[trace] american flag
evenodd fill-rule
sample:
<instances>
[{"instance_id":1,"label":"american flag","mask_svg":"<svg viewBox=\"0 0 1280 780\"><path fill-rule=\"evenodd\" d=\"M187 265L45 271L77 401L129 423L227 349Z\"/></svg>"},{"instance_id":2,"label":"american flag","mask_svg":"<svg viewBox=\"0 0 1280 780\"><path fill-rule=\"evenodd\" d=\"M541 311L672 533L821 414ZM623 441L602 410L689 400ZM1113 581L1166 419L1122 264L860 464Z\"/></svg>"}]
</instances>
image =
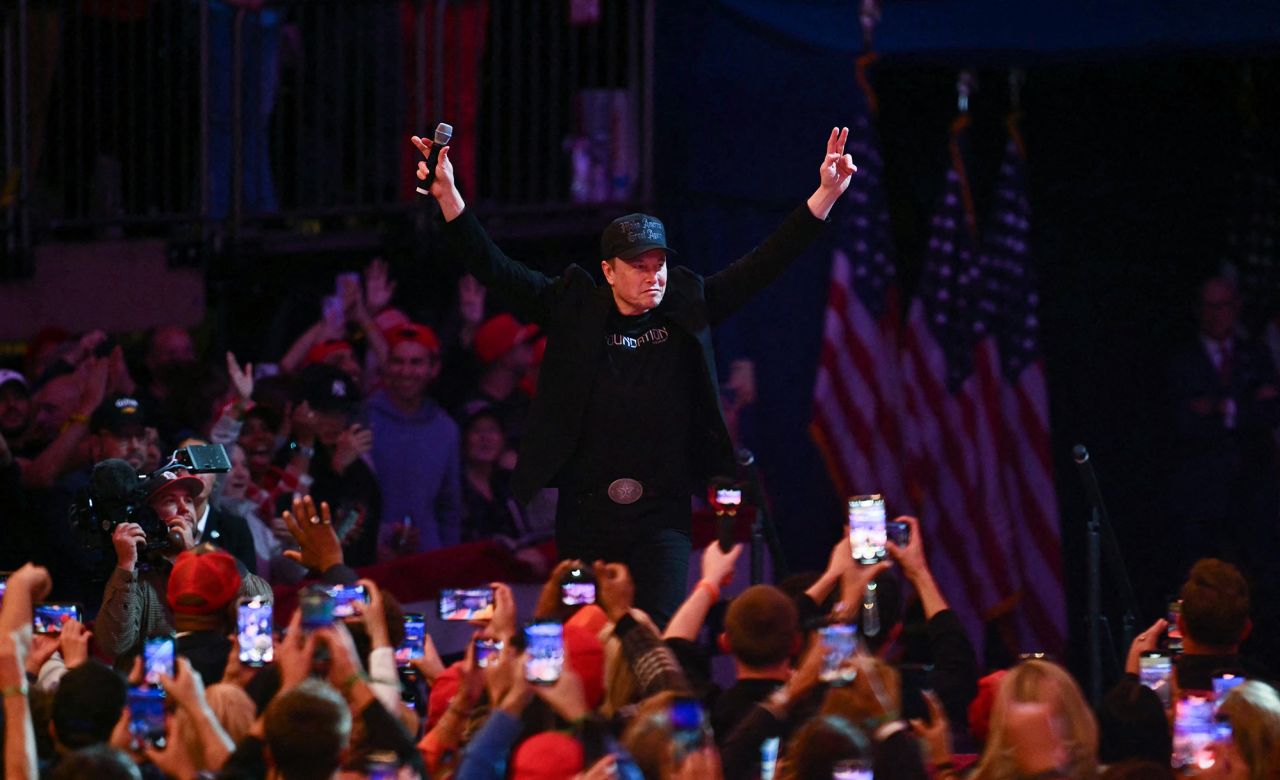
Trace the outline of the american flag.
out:
<instances>
[{"instance_id":1,"label":"american flag","mask_svg":"<svg viewBox=\"0 0 1280 780\"><path fill-rule=\"evenodd\" d=\"M1047 394L1039 334L1037 282L1030 256L1030 210L1025 185L1024 152L1015 114L1009 121L1010 137L1001 169L990 224L984 235L984 274L999 317L997 332L1002 378L1000 400L1005 432L1003 466L1005 494L1019 521L1015 535L1022 595L1016 613L1016 625L1023 650L1044 650L1061 656L1066 640L1066 609L1062 575L1060 527L1050 448Z\"/></svg>"},{"instance_id":2,"label":"american flag","mask_svg":"<svg viewBox=\"0 0 1280 780\"><path fill-rule=\"evenodd\" d=\"M905 512L910 508L903 481L900 428L901 396L898 363L899 314L894 256L886 199L882 185L884 168L874 123L874 96L865 74L874 59L868 55L858 61L863 102L851 127L846 147L858 168L845 197L847 205L840 218L832 265L821 352L817 372L811 433L841 494L882 493L890 511Z\"/></svg>"},{"instance_id":3,"label":"american flag","mask_svg":"<svg viewBox=\"0 0 1280 780\"><path fill-rule=\"evenodd\" d=\"M951 127L951 158L941 202L932 218L930 236L918 295L911 306L904 335L902 367L906 401L905 453L929 560L946 596L978 648L983 647L984 623L1008 612L1017 600L1019 581L1012 518L1005 500L1001 468L1004 433L1001 412L999 362L993 331L996 303L975 248L974 216L963 162L969 121L962 114Z\"/></svg>"}]
</instances>

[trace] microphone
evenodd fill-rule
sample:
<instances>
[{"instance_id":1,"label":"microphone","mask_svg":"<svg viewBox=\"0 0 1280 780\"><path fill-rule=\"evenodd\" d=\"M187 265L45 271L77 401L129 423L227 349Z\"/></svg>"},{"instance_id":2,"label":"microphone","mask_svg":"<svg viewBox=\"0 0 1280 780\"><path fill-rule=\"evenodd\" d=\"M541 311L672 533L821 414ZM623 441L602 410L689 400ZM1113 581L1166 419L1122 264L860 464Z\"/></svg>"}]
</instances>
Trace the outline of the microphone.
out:
<instances>
[{"instance_id":1,"label":"microphone","mask_svg":"<svg viewBox=\"0 0 1280 780\"><path fill-rule=\"evenodd\" d=\"M90 478L91 494L100 500L124 502L129 500L133 492L139 485L139 479L133 467L125 460L112 458L102 461L94 466Z\"/></svg>"},{"instance_id":2,"label":"microphone","mask_svg":"<svg viewBox=\"0 0 1280 780\"><path fill-rule=\"evenodd\" d=\"M433 144L426 161L428 171L426 179L419 182L414 191L425 196L430 196L430 186L434 179L440 149L451 141L453 129L451 125L442 122L437 125L433 135Z\"/></svg>"},{"instance_id":3,"label":"microphone","mask_svg":"<svg viewBox=\"0 0 1280 780\"><path fill-rule=\"evenodd\" d=\"M1091 462L1089 452L1083 444L1078 444L1073 447L1072 454L1091 504L1097 511L1100 517L1106 517L1107 515L1101 492L1097 480L1095 471Z\"/></svg>"}]
</instances>

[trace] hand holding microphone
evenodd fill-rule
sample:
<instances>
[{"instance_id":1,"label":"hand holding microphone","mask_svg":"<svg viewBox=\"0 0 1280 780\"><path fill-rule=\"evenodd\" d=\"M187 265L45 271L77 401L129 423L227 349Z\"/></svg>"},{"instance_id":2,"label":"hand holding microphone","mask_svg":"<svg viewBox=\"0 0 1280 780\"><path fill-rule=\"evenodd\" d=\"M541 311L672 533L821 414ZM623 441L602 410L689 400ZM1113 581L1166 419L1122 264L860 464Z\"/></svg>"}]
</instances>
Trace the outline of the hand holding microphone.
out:
<instances>
[{"instance_id":1,"label":"hand holding microphone","mask_svg":"<svg viewBox=\"0 0 1280 780\"><path fill-rule=\"evenodd\" d=\"M447 169L441 171L440 183L452 186L452 166L448 161L447 146L451 140L453 129L451 125L442 122L437 125L432 140L428 141L417 136L411 137L414 144L423 154L426 160L418 163L417 176L420 182L415 191L422 195L431 195L431 186L437 175L437 169L447 165Z\"/></svg>"},{"instance_id":2,"label":"hand holding microphone","mask_svg":"<svg viewBox=\"0 0 1280 780\"><path fill-rule=\"evenodd\" d=\"M465 208L465 203L456 186L453 176L453 168L448 156L450 143L452 136L452 126L441 122L436 128L433 139L429 141L414 135L411 140L422 154L425 159L417 164L417 176L420 182L415 191L421 194L434 197L439 205L444 219L448 222L460 215Z\"/></svg>"}]
</instances>

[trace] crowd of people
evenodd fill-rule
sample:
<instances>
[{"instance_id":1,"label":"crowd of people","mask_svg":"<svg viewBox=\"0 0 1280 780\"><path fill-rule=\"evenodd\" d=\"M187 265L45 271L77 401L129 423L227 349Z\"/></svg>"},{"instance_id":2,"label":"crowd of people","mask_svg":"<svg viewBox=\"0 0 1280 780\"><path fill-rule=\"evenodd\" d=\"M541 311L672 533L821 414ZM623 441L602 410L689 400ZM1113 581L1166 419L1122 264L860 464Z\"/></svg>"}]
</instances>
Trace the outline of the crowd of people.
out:
<instances>
[{"instance_id":1,"label":"crowd of people","mask_svg":"<svg viewBox=\"0 0 1280 780\"><path fill-rule=\"evenodd\" d=\"M179 327L159 327L130 343L98 331L75 337L51 329L32 340L22 365L0 371L0 560L6 570L30 560L52 567L58 599L82 601L95 612L112 556L76 522L74 510L91 484L94 464L119 458L144 475L163 468L176 448L204 442L225 445L231 471L199 476L203 488L194 497L195 541L216 541L255 574L272 583L296 582L306 573L286 556L293 542L278 518L294 494L308 494L333 507L348 563L356 567L478 539L500 540L542 571L549 565L536 550L553 533L555 496L551 489L522 504L513 500L509 483L544 344L539 330L504 313L486 317L484 289L468 276L460 282L457 312L445 338L390 304L395 288L384 263L375 260L363 274L342 274L320 320L305 331L276 363L242 364L231 354L202 362L190 332Z\"/></svg>"},{"instance_id":2,"label":"crowd of people","mask_svg":"<svg viewBox=\"0 0 1280 780\"><path fill-rule=\"evenodd\" d=\"M235 636L237 603L255 595L270 603L261 579L214 543L193 544L187 525L168 566L145 579L132 606L109 618L106 604L92 631L72 618L56 633L31 634L34 610L57 587L47 568L27 563L8 577L0 615L0 692L4 700L6 778L226 777L287 778L371 777L713 779L718 778L1174 778L1173 762L1204 778L1268 778L1280 775L1280 700L1266 668L1238 650L1251 627L1249 587L1233 565L1212 558L1197 562L1181 589L1180 644L1167 679L1152 686L1141 661L1174 634L1162 618L1136 638L1124 674L1095 712L1068 671L1040 656L982 677L973 647L934 579L914 517L906 544L888 543L889 559L873 566L854 562L847 537L834 544L826 569L748 588L732 598L718 619L721 585L733 577L742 548L710 544L701 555L700 578L665 628L634 606L635 584L625 564L563 560L549 575L531 615L520 614L510 585L492 582L493 608L460 659L446 664L427 633L420 656L397 665L396 649L405 638L404 610L395 597L347 566L331 506L297 497L281 518L294 542L291 558L324 584L363 585L369 597L348 617L315 622L300 610L278 616L272 664L247 664ZM176 664L149 683L131 636L152 634L163 614L176 630ZM535 667L523 622L555 623L563 645ZM155 494L189 507L200 490L194 477L158 477ZM586 570L595 585L594 603L565 604L563 584L571 570ZM1211 701L1207 736L1184 720L1184 707ZM861 638L851 653L826 638L835 627L848 627ZM731 681L711 672L716 653L732 659ZM874 622L862 602L871 584L881 592ZM1234 675L1247 681L1215 696L1215 679ZM154 723L145 717L147 692L160 696ZM919 610L904 610L906 585L916 594Z\"/></svg>"}]
</instances>

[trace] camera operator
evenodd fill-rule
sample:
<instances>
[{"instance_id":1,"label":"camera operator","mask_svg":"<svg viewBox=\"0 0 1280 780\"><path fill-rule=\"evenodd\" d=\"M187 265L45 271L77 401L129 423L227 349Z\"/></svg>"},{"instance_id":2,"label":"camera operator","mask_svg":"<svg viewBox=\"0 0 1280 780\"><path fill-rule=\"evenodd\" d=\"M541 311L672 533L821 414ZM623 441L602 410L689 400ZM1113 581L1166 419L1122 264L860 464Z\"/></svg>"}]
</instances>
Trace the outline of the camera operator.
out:
<instances>
[{"instance_id":1,"label":"camera operator","mask_svg":"<svg viewBox=\"0 0 1280 780\"><path fill-rule=\"evenodd\" d=\"M141 525L134 523L121 523L115 527L112 538L117 558L117 565L107 582L96 628L96 639L101 650L114 658L137 653L145 636L173 631L173 618L167 603L167 586L173 563L181 553L196 546L196 527L195 500L205 488L200 480L191 476L181 476L173 471L165 471L149 478L144 486L146 505L155 512L168 535L168 544L151 550L146 561L140 559L140 548L149 541ZM245 574L239 590L239 596L271 596L270 585L253 574Z\"/></svg>"}]
</instances>

